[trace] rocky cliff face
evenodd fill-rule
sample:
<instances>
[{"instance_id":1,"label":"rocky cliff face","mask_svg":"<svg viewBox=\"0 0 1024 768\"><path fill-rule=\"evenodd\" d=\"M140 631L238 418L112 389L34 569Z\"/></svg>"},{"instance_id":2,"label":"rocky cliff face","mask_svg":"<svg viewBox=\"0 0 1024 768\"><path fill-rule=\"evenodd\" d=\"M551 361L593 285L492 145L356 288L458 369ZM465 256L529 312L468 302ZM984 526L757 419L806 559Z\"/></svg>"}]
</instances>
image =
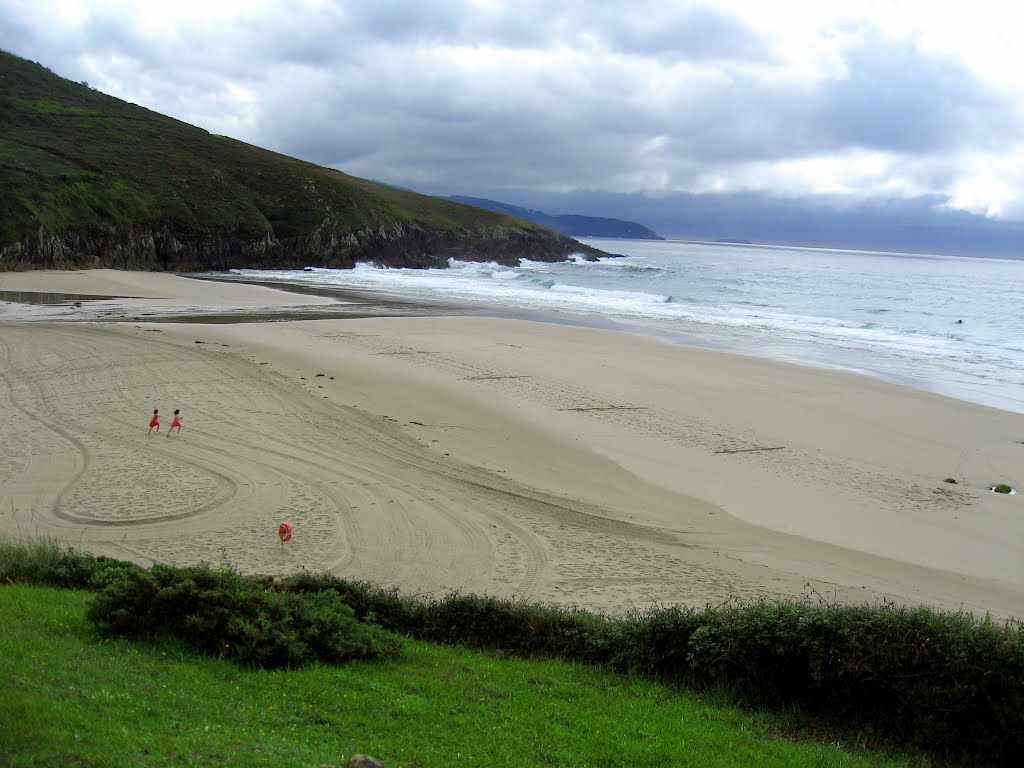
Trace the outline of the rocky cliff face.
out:
<instances>
[{"instance_id":1,"label":"rocky cliff face","mask_svg":"<svg viewBox=\"0 0 1024 768\"><path fill-rule=\"evenodd\" d=\"M301 268L307 266L350 268L359 262L372 262L382 266L425 268L447 266L449 258L464 261L490 261L514 266L523 258L539 261L562 261L577 253L588 259L607 254L555 233L514 227L490 227L480 231L431 229L421 225L396 223L380 229L338 233L328 223L301 237L279 239L268 233L260 237L228 232L190 231L168 224L105 230L51 231L42 228L34 235L0 248L0 270L109 268L135 270L192 272L225 270L235 268L272 269Z\"/></svg>"}]
</instances>

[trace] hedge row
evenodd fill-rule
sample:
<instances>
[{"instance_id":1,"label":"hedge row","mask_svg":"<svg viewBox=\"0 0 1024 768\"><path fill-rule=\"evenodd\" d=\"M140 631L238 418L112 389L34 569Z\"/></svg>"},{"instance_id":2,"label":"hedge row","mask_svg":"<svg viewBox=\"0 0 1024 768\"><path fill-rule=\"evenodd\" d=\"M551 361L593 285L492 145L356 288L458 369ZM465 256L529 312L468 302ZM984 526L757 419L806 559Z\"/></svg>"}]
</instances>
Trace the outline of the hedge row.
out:
<instances>
[{"instance_id":1,"label":"hedge row","mask_svg":"<svg viewBox=\"0 0 1024 768\"><path fill-rule=\"evenodd\" d=\"M746 704L767 709L798 708L844 728L854 727L882 738L958 758L969 757L983 763L1020 765L1024 760L1024 627L1018 622L999 623L970 615L896 606L838 606L795 603L759 603L707 609L669 608L615 620L585 612L470 595L451 595L427 602L402 597L394 591L323 575L301 574L278 581L279 588L292 591L335 589L360 617L369 617L387 629L430 641L496 650L520 657L552 656L605 667L695 689L724 686L738 694Z\"/></svg>"},{"instance_id":2,"label":"hedge row","mask_svg":"<svg viewBox=\"0 0 1024 768\"><path fill-rule=\"evenodd\" d=\"M210 569L142 568L68 551L55 555L52 566L24 568L29 577L12 576L0 548L0 578L102 590L90 614L104 628L121 621L143 625L171 614L178 623L207 621L212 608L204 606L190 619L181 619L182 605L158 600L160 580L192 580L201 603L214 602L221 618L232 611L251 622L253 604L268 612L268 604L285 616L302 600L334 601L348 607L353 621L425 640L494 650L521 657L558 657L694 688L725 686L754 706L775 709L795 707L845 729L854 728L935 753L985 764L1019 765L1024 761L1024 629L1016 622L1002 624L963 613L944 613L920 608L761 603L700 610L673 608L615 619L580 611L457 593L435 600L415 599L365 583L305 573L281 579L236 579L257 586L269 604L237 593L234 603L227 595L207 589ZM207 627L209 637L220 636L229 624ZM139 598L135 603L114 600L127 591ZM281 663L293 664L296 658L270 655Z\"/></svg>"}]
</instances>

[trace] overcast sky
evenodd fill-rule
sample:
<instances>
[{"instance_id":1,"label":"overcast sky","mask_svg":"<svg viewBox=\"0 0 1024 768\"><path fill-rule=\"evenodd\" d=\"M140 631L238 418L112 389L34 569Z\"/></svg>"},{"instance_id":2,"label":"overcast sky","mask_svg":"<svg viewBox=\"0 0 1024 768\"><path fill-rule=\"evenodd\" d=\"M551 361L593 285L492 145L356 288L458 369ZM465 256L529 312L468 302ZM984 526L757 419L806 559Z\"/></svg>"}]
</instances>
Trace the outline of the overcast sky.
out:
<instances>
[{"instance_id":1,"label":"overcast sky","mask_svg":"<svg viewBox=\"0 0 1024 768\"><path fill-rule=\"evenodd\" d=\"M97 89L210 130L354 174L436 194L474 194L512 201L570 193L629 195L631 200L711 193L858 201L928 199L933 205L1009 221L1024 221L1024 4L1007 0L808 1L774 0L647 1L461 0L192 0L129 2L114 0L0 0L0 47Z\"/></svg>"}]
</instances>

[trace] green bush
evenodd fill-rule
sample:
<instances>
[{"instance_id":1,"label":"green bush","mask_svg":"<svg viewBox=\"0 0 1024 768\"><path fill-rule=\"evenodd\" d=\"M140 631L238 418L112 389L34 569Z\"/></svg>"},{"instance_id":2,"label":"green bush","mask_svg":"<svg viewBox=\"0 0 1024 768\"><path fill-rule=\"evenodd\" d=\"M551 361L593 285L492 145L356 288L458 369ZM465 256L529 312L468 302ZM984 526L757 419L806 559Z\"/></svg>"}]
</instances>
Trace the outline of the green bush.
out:
<instances>
[{"instance_id":1,"label":"green bush","mask_svg":"<svg viewBox=\"0 0 1024 768\"><path fill-rule=\"evenodd\" d=\"M55 540L43 539L27 543L0 541L0 583L12 582L61 588L95 590L100 589L127 572L141 570L139 566L129 562L82 553L61 544Z\"/></svg>"},{"instance_id":2,"label":"green bush","mask_svg":"<svg viewBox=\"0 0 1024 768\"><path fill-rule=\"evenodd\" d=\"M447 644L457 643L476 648L489 648L520 657L556 657L602 664L609 656L607 627L609 620L575 609L565 609L475 595L452 594L428 604L424 625L415 632L417 637Z\"/></svg>"},{"instance_id":3,"label":"green bush","mask_svg":"<svg viewBox=\"0 0 1024 768\"><path fill-rule=\"evenodd\" d=\"M484 596L454 594L428 601L402 597L394 590L385 590L363 582L351 582L329 575L303 573L280 580L277 585L281 590L303 592L329 589L338 592L355 611L356 618L369 619L392 631L435 642L495 650L522 657L549 656L599 663L612 656L609 644L611 620L580 610L559 608Z\"/></svg>"},{"instance_id":4,"label":"green bush","mask_svg":"<svg viewBox=\"0 0 1024 768\"><path fill-rule=\"evenodd\" d=\"M265 668L300 667L316 662L339 663L353 659L390 659L402 654L401 639L377 626L359 622L337 592L328 590L303 594L277 590L233 572L199 567L180 569L155 564L149 571L138 571L111 582L97 596L86 614L103 635L138 637L173 636L202 651L246 665Z\"/></svg>"},{"instance_id":5,"label":"green bush","mask_svg":"<svg viewBox=\"0 0 1024 768\"><path fill-rule=\"evenodd\" d=\"M617 659L631 669L664 681L702 688L727 687L752 706L774 708L793 706L836 723L845 723L891 739L948 754L960 752L998 761L1005 755L1021 756L1024 745L1024 632L1018 624L1003 626L965 614L939 613L923 608L836 606L767 603L693 611L674 609L657 613L636 622L629 635L628 650Z\"/></svg>"},{"instance_id":6,"label":"green bush","mask_svg":"<svg viewBox=\"0 0 1024 768\"><path fill-rule=\"evenodd\" d=\"M332 591L338 594L344 603L350 606L358 620L372 622L400 634L415 634L423 624L425 603L414 598L401 596L397 590L380 588L367 582L344 580L329 574L316 574L302 572L276 581L275 588L286 592L308 593L324 591Z\"/></svg>"},{"instance_id":7,"label":"green bush","mask_svg":"<svg viewBox=\"0 0 1024 768\"><path fill-rule=\"evenodd\" d=\"M675 684L692 685L697 683L688 661L690 639L701 625L701 615L692 609L681 607L672 607L621 620L618 627L618 641L614 643L615 652L610 664L619 671L629 672Z\"/></svg>"}]
</instances>

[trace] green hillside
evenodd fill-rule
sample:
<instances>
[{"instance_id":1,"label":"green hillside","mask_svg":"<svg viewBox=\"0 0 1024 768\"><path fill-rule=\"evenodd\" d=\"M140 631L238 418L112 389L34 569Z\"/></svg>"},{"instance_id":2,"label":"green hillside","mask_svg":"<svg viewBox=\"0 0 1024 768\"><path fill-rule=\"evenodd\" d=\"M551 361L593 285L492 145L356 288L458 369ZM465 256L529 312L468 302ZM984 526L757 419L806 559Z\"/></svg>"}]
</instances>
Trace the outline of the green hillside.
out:
<instances>
[{"instance_id":1,"label":"green hillside","mask_svg":"<svg viewBox=\"0 0 1024 768\"><path fill-rule=\"evenodd\" d=\"M178 270L318 266L348 267L362 260L405 266L443 266L449 257L514 262L519 256L556 261L574 253L597 253L571 239L519 219L375 183L223 137L120 100L58 76L42 66L0 51L0 269L95 267Z\"/></svg>"}]
</instances>

